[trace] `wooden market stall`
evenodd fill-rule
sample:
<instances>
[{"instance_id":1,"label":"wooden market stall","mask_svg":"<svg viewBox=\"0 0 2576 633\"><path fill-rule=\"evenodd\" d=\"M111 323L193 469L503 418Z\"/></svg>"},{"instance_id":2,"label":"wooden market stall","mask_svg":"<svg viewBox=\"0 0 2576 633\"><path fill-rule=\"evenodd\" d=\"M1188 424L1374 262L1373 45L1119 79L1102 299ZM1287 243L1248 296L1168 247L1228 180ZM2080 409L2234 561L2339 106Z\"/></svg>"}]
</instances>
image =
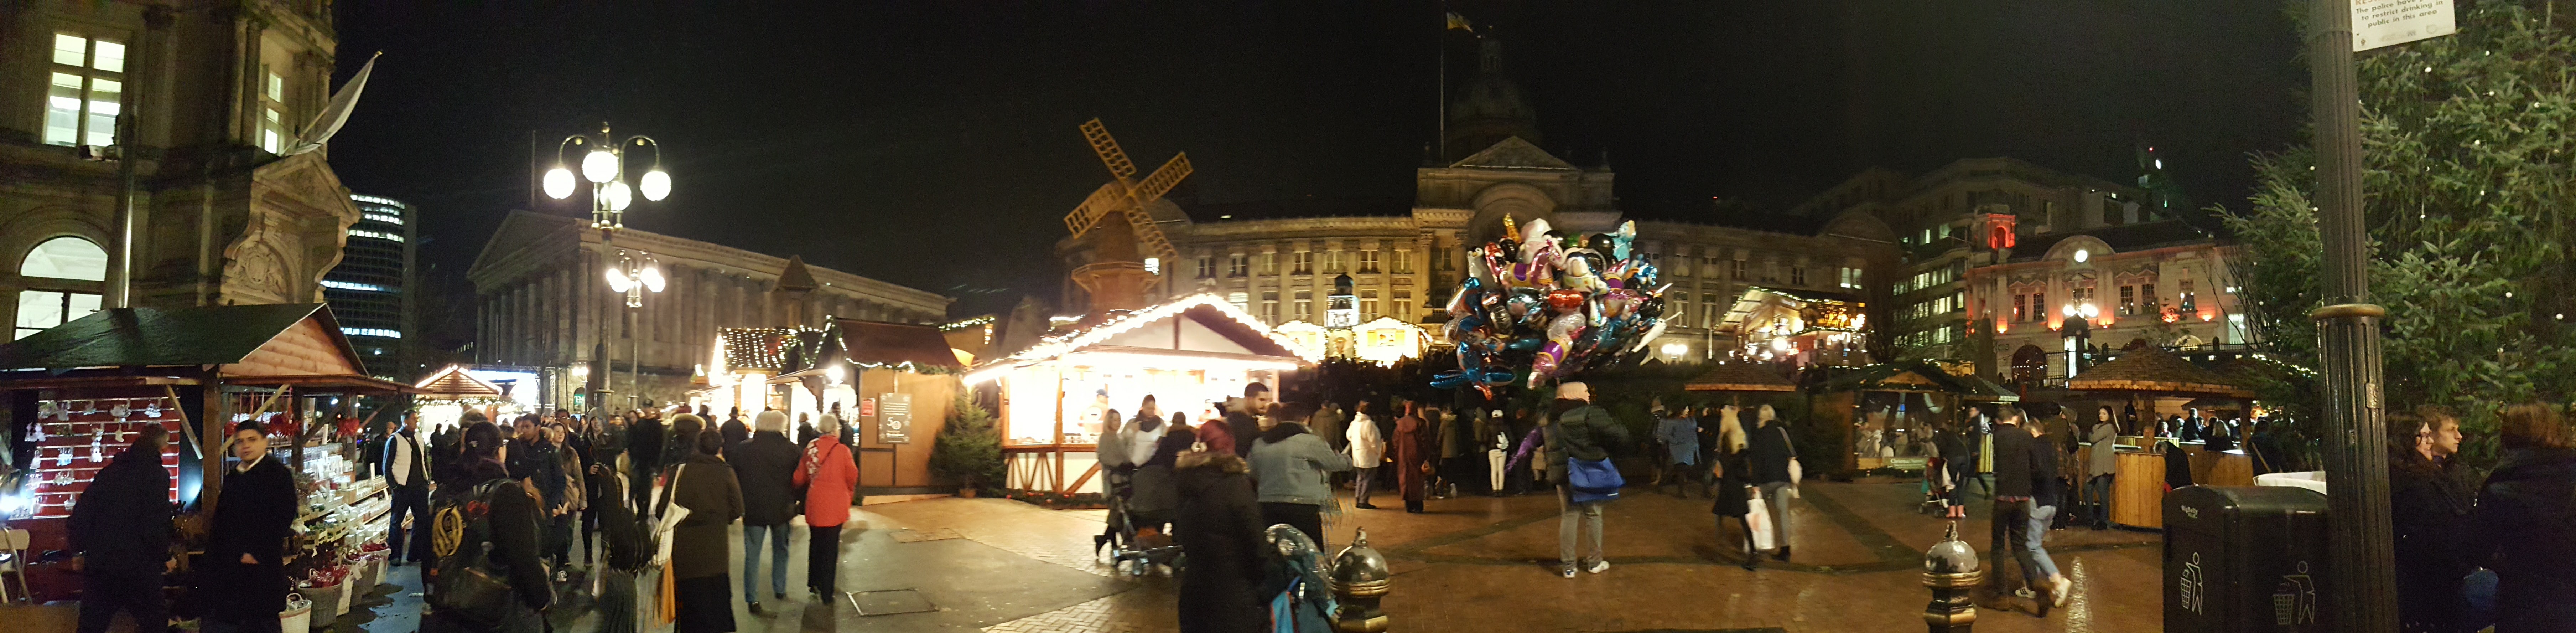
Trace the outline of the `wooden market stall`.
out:
<instances>
[{"instance_id":1,"label":"wooden market stall","mask_svg":"<svg viewBox=\"0 0 2576 633\"><path fill-rule=\"evenodd\" d=\"M480 410L488 419L499 420L490 404L507 398L505 391L498 385L469 374L464 365L450 364L413 384L415 410L420 416L417 431L425 435L455 425L467 410Z\"/></svg>"},{"instance_id":2,"label":"wooden market stall","mask_svg":"<svg viewBox=\"0 0 2576 633\"><path fill-rule=\"evenodd\" d=\"M2125 401L2136 408L2142 421L2155 418L2158 399L2226 398L2246 402L2249 409L2253 390L2151 345L2129 351L2116 359L2088 369L2066 383L2067 390L2099 396L2107 402ZM2110 520L2125 527L2161 529L2168 456L2152 437L2123 437L2117 458ZM2173 443L2173 447L2186 453L2195 485L2253 486L2253 465L2251 456L2242 448L2213 452L2203 450L2200 442ZM2101 447L2087 446L2080 460Z\"/></svg>"},{"instance_id":3,"label":"wooden market stall","mask_svg":"<svg viewBox=\"0 0 2576 633\"><path fill-rule=\"evenodd\" d=\"M838 318L831 318L815 340L815 352L798 363L801 367L774 380L789 380L822 411L835 403L842 404L841 421L854 429L862 495L893 495L955 492L955 487L935 484L928 466L959 389L958 375L966 369L938 326Z\"/></svg>"},{"instance_id":4,"label":"wooden market stall","mask_svg":"<svg viewBox=\"0 0 2576 633\"><path fill-rule=\"evenodd\" d=\"M1933 426L1958 422L1968 406L2019 402L2020 396L1963 368L1952 368L1932 361L1895 361L1856 368L1825 380L1817 406L1821 419L1843 419L1844 468L1861 470L1885 467L1920 470L1926 462L1924 447L1932 437ZM1981 464L1977 472L1991 472L1991 464Z\"/></svg>"},{"instance_id":5,"label":"wooden market stall","mask_svg":"<svg viewBox=\"0 0 2576 633\"><path fill-rule=\"evenodd\" d=\"M1131 415L1142 396L1156 396L1163 411L1195 412L1240 394L1246 382L1262 382L1278 388L1279 373L1311 365L1313 360L1296 352L1293 344L1216 294L1203 293L1130 312L1114 313L1095 325L1047 337L1029 349L980 364L966 375L966 385L996 382L1001 396L1000 418L1011 489L1057 493L1097 492L1095 451L1102 409L1115 409Z\"/></svg>"},{"instance_id":6,"label":"wooden market stall","mask_svg":"<svg viewBox=\"0 0 2576 633\"><path fill-rule=\"evenodd\" d=\"M377 539L386 505L381 481L356 478L357 421L321 418L319 409L354 410L343 398L402 396L410 386L369 377L329 310L321 304L107 309L0 346L0 389L12 410L6 436L31 466L0 491L0 497L27 501L3 520L31 531L35 550L62 549L66 544L62 526L86 484L132 437L136 425L160 425L171 432L163 460L176 480L171 500L193 514L204 514L220 501L226 456L223 446L235 423L256 418L268 426L276 454L308 483L305 515L299 520L299 553L317 553L289 565L332 564L361 542ZM66 599L78 592L79 576L49 563L36 563L28 573L39 599Z\"/></svg>"}]
</instances>

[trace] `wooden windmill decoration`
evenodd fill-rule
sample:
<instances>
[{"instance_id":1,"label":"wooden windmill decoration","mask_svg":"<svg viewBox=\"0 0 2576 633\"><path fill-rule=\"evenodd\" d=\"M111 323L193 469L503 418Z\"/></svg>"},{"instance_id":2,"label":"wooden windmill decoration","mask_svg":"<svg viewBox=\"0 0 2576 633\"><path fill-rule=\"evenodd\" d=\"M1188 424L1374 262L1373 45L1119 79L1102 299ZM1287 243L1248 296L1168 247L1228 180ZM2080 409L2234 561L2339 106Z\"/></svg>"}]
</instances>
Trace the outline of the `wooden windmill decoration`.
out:
<instances>
[{"instance_id":1,"label":"wooden windmill decoration","mask_svg":"<svg viewBox=\"0 0 2576 633\"><path fill-rule=\"evenodd\" d=\"M1073 270L1072 279L1091 295L1090 317L1096 320L1115 310L1134 310L1144 307L1144 290L1159 270L1149 270L1144 263L1149 256L1162 266L1176 266L1177 252L1146 210L1193 171L1185 153L1178 154L1142 180L1134 180L1135 166L1097 117L1079 126L1083 135L1114 176L1063 219L1074 240L1089 240L1092 261ZM1112 225L1112 230L1093 231L1104 225Z\"/></svg>"}]
</instances>

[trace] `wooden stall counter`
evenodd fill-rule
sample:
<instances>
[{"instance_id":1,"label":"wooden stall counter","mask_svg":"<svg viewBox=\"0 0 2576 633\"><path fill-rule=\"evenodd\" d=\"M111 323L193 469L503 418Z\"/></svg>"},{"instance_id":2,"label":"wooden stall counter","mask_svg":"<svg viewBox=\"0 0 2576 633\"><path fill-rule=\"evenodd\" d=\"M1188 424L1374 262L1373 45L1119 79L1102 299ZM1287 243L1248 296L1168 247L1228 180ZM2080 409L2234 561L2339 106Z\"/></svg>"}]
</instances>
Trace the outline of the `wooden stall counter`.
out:
<instances>
[{"instance_id":1,"label":"wooden stall counter","mask_svg":"<svg viewBox=\"0 0 2576 633\"><path fill-rule=\"evenodd\" d=\"M2166 455L2145 449L2132 449L2124 446L2117 456L2111 515L2112 522L2128 528L2162 529L2162 499L2166 492ZM2204 451L2199 443L2186 443L2175 449L2184 451L2189 461L2193 484L2224 486L2254 486L2252 457L2241 450L2214 452Z\"/></svg>"}]
</instances>

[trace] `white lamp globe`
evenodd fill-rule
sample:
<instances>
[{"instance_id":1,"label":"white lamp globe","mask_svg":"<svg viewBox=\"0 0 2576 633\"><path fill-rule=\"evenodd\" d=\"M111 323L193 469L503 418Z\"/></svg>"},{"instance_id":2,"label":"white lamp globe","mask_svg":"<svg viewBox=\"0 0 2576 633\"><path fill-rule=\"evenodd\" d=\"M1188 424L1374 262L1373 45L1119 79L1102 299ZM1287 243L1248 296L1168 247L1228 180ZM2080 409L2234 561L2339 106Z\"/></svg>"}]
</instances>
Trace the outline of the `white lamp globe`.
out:
<instances>
[{"instance_id":1,"label":"white lamp globe","mask_svg":"<svg viewBox=\"0 0 2576 633\"><path fill-rule=\"evenodd\" d=\"M663 291L666 281L657 268L647 267L640 272L640 281L648 291L658 293Z\"/></svg>"},{"instance_id":2,"label":"white lamp globe","mask_svg":"<svg viewBox=\"0 0 2576 633\"><path fill-rule=\"evenodd\" d=\"M621 181L613 181L606 184L605 193L610 211L622 211L631 205L633 198L633 189Z\"/></svg>"},{"instance_id":3,"label":"white lamp globe","mask_svg":"<svg viewBox=\"0 0 2576 633\"><path fill-rule=\"evenodd\" d=\"M584 157L581 163L582 176L593 183L605 183L616 178L619 170L618 159L616 155L605 150L593 150Z\"/></svg>"},{"instance_id":4,"label":"white lamp globe","mask_svg":"<svg viewBox=\"0 0 2576 633\"><path fill-rule=\"evenodd\" d=\"M671 189L671 180L667 173L656 169L646 172L641 178L639 184L640 191L647 201L660 201L667 197Z\"/></svg>"},{"instance_id":5,"label":"white lamp globe","mask_svg":"<svg viewBox=\"0 0 2576 633\"><path fill-rule=\"evenodd\" d=\"M2098 307L2090 303L2085 303L2080 307L2080 312L2084 318L2089 319L2095 318L2099 315L2099 311Z\"/></svg>"},{"instance_id":6,"label":"white lamp globe","mask_svg":"<svg viewBox=\"0 0 2576 633\"><path fill-rule=\"evenodd\" d=\"M559 166L546 172L542 180L543 190L548 197L555 199L564 199L573 193L575 185L575 176L569 169Z\"/></svg>"},{"instance_id":7,"label":"white lamp globe","mask_svg":"<svg viewBox=\"0 0 2576 633\"><path fill-rule=\"evenodd\" d=\"M606 280L613 292L624 292L635 286L635 282L626 276L622 269L612 268L606 271Z\"/></svg>"},{"instance_id":8,"label":"white lamp globe","mask_svg":"<svg viewBox=\"0 0 2576 633\"><path fill-rule=\"evenodd\" d=\"M831 384L839 384L845 379L845 370L841 367L836 365L825 368L827 378Z\"/></svg>"},{"instance_id":9,"label":"white lamp globe","mask_svg":"<svg viewBox=\"0 0 2576 633\"><path fill-rule=\"evenodd\" d=\"M2073 253L2072 258L2074 262L2081 263L2086 263L2089 259L2089 250L2083 249L2079 249Z\"/></svg>"}]
</instances>

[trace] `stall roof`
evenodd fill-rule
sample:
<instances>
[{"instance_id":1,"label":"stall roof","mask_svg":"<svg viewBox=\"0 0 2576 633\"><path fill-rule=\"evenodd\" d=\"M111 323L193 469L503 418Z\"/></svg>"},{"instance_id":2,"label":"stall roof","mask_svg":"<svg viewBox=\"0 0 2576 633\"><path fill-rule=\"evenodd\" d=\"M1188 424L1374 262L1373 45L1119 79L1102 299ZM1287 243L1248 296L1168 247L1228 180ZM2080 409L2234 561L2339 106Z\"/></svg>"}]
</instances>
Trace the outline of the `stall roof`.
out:
<instances>
[{"instance_id":1,"label":"stall roof","mask_svg":"<svg viewBox=\"0 0 2576 633\"><path fill-rule=\"evenodd\" d=\"M1796 390L1796 385L1778 372L1756 363L1744 362L1721 362L1713 365L1705 372L1685 383L1685 391L1787 392Z\"/></svg>"},{"instance_id":2,"label":"stall roof","mask_svg":"<svg viewBox=\"0 0 2576 633\"><path fill-rule=\"evenodd\" d=\"M451 364L414 385L416 392L423 395L453 398L498 398L504 395L499 386L466 373L464 366Z\"/></svg>"},{"instance_id":3,"label":"stall roof","mask_svg":"<svg viewBox=\"0 0 2576 633\"><path fill-rule=\"evenodd\" d=\"M2021 399L2018 394L1991 381L1978 376L1957 376L1945 371L1937 364L1921 361L1898 361L1861 367L1828 380L1822 388L1826 391L1883 391L1955 393L1967 399L2000 402L2013 402Z\"/></svg>"},{"instance_id":4,"label":"stall roof","mask_svg":"<svg viewBox=\"0 0 2576 633\"><path fill-rule=\"evenodd\" d=\"M831 349L835 342L847 361L858 367L902 367L962 371L964 367L939 326L835 318L830 320L825 333L825 349Z\"/></svg>"},{"instance_id":5,"label":"stall roof","mask_svg":"<svg viewBox=\"0 0 2576 633\"><path fill-rule=\"evenodd\" d=\"M799 330L786 328L721 328L717 332L722 345L724 367L734 371L752 370L781 371L789 370L787 357L804 342L797 334Z\"/></svg>"},{"instance_id":6,"label":"stall roof","mask_svg":"<svg viewBox=\"0 0 2576 633\"><path fill-rule=\"evenodd\" d=\"M1214 293L1201 293L1113 317L1097 325L1047 337L1026 350L978 365L974 374L992 375L987 370L1039 363L1086 351L1201 357L1291 363L1301 366L1314 362L1295 351L1291 342L1272 332L1270 328ZM970 374L968 382L977 382L980 377Z\"/></svg>"},{"instance_id":7,"label":"stall roof","mask_svg":"<svg viewBox=\"0 0 2576 633\"><path fill-rule=\"evenodd\" d=\"M2255 395L2251 389L2231 379L2201 368L2156 346L2145 346L2125 353L2119 358L2085 370L2067 383L2067 389L2079 391L2122 391L2247 398Z\"/></svg>"},{"instance_id":8,"label":"stall roof","mask_svg":"<svg viewBox=\"0 0 2576 633\"><path fill-rule=\"evenodd\" d=\"M324 303L107 309L0 346L0 370L41 369L57 371L89 367L237 365L224 370L229 374L284 376L299 375L364 375L363 365Z\"/></svg>"}]
</instances>

